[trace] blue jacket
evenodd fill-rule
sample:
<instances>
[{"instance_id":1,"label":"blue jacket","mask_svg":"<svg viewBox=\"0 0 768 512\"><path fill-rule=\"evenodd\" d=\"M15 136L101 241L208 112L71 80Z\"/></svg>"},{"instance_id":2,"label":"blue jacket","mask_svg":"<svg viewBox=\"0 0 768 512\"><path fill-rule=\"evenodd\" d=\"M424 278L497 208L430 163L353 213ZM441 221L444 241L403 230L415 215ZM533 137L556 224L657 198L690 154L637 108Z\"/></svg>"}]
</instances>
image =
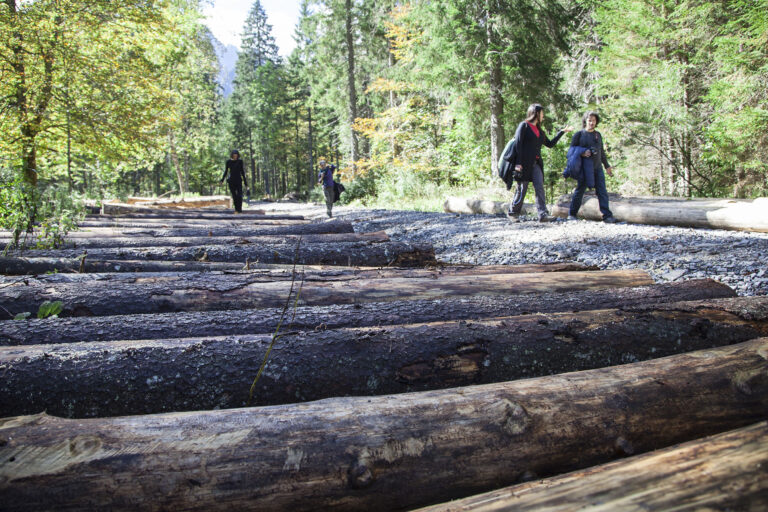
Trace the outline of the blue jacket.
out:
<instances>
[{"instance_id":1,"label":"blue jacket","mask_svg":"<svg viewBox=\"0 0 768 512\"><path fill-rule=\"evenodd\" d=\"M567 164L563 174L564 178L572 178L579 182L585 180L588 188L595 188L595 183L594 164L591 158L587 158L580 156L586 151L590 149L585 147L577 146L570 146L567 155Z\"/></svg>"}]
</instances>

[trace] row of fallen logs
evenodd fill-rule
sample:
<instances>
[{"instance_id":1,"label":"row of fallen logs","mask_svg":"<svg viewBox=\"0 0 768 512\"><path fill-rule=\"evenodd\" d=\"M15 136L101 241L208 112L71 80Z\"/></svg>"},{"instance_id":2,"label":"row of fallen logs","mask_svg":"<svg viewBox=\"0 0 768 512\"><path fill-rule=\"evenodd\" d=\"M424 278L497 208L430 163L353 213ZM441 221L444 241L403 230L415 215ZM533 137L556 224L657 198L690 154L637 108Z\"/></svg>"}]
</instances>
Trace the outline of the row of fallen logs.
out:
<instances>
[{"instance_id":1,"label":"row of fallen logs","mask_svg":"<svg viewBox=\"0 0 768 512\"><path fill-rule=\"evenodd\" d=\"M697 505L758 510L765 504L767 458L765 421L768 408L768 297L736 297L732 289L708 279L655 285L645 272L604 271L576 264L473 267L439 265L433 257L397 259L396 251L410 251L380 235L359 234L365 241L303 241L299 246L358 253L358 246L386 246L390 257L411 267L381 264L372 250L359 258L360 266L330 266L294 249L292 259L277 265L238 254L218 263L195 257L174 261L150 259L184 252L177 239L199 237L202 224L233 229L263 252L282 251L294 242L273 239L281 233L256 234L256 229L307 229L282 235L324 236L321 225L349 234L340 221L310 222L246 215L217 220L223 214L195 211L164 216L162 210L105 220L113 226L68 239L92 242L84 259L64 250L0 259L0 315L34 312L42 301L62 300L61 318L0 322L0 506L4 510L78 509L157 510L403 510L463 498L434 510L487 510L524 503L552 507L592 502L607 492L618 508L652 492L657 503L678 506L695 496ZM702 464L717 465L697 486L682 478ZM673 494L664 488L682 481L687 485ZM189 243L206 251L218 245ZM633 470L643 478L627 481Z\"/></svg>"}]
</instances>

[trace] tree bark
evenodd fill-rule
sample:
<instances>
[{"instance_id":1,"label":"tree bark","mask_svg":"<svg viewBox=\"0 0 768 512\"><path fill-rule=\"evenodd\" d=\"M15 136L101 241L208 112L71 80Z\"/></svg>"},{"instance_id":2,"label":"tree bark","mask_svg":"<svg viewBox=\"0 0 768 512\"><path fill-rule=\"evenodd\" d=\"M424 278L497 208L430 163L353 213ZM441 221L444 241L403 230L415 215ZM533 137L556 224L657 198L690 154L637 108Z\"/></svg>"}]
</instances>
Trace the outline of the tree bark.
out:
<instances>
[{"instance_id":1,"label":"tree bark","mask_svg":"<svg viewBox=\"0 0 768 512\"><path fill-rule=\"evenodd\" d=\"M401 266L406 267L436 265L433 247L429 244L412 244L404 242L383 242L379 243L357 242L341 243L281 244L258 246L242 245L212 245L181 247L100 248L88 250L88 257L104 260L111 259L186 261L252 262L309 265L315 264L357 266ZM73 258L80 256L83 252L74 248L60 250L32 250L24 252L27 257L50 257Z\"/></svg>"},{"instance_id":2,"label":"tree bark","mask_svg":"<svg viewBox=\"0 0 768 512\"><path fill-rule=\"evenodd\" d=\"M554 293L502 296L481 296L318 306L298 306L292 310L285 329L310 331L320 328L362 327L430 322L446 320L466 320L527 314L532 311L543 312L574 311L629 307L647 304L734 297L735 291L713 280L698 280L641 287ZM251 334L272 334L279 322L282 308L264 308L255 313L251 310L189 312L93 317L36 319L20 322L0 322L0 345L25 345L137 339L158 339L184 336L193 337Z\"/></svg>"},{"instance_id":3,"label":"tree bark","mask_svg":"<svg viewBox=\"0 0 768 512\"><path fill-rule=\"evenodd\" d=\"M296 332L286 325L269 352L269 362L255 387L254 404L271 405L335 397L392 394L506 381L635 362L680 353L737 343L768 335L768 297L746 297L716 301L567 313L549 313L477 320ZM240 407L247 405L250 388L272 340L272 335L192 338L185 338L0 347L3 383L0 389L0 417L42 412L69 417L94 417Z\"/></svg>"},{"instance_id":4,"label":"tree bark","mask_svg":"<svg viewBox=\"0 0 768 512\"><path fill-rule=\"evenodd\" d=\"M349 124L351 152L350 158L353 171L359 158L358 137L354 127L357 116L357 97L356 90L354 37L352 22L352 4L351 0L345 0L345 36L347 63L347 89L349 102L348 119Z\"/></svg>"},{"instance_id":5,"label":"tree bark","mask_svg":"<svg viewBox=\"0 0 768 512\"><path fill-rule=\"evenodd\" d=\"M693 441L680 445L552 478L510 487L471 497L421 509L417 512L459 512L509 510L544 510L551 512L600 509L605 510L768 510L768 422L764 421L754 425Z\"/></svg>"},{"instance_id":6,"label":"tree bark","mask_svg":"<svg viewBox=\"0 0 768 512\"><path fill-rule=\"evenodd\" d=\"M16 276L25 275L44 274L50 272L74 272L97 273L132 272L162 272L177 271L181 272L198 271L237 271L245 269L245 264L241 263L208 262L125 260L95 260L87 257L81 266L81 258L34 258L16 257L0 258L0 274Z\"/></svg>"},{"instance_id":7,"label":"tree bark","mask_svg":"<svg viewBox=\"0 0 768 512\"><path fill-rule=\"evenodd\" d=\"M292 226L310 224L304 220L249 219L240 219L233 214L232 218L214 219L151 219L147 218L141 219L121 219L117 217L113 220L85 220L78 223L78 228L84 228L153 229L171 228L176 229L206 229L211 230L253 226L263 227L270 226Z\"/></svg>"},{"instance_id":8,"label":"tree bark","mask_svg":"<svg viewBox=\"0 0 768 512\"><path fill-rule=\"evenodd\" d=\"M613 196L610 199L610 208L617 220L640 224L672 225L686 227L768 232L768 198L760 198L752 200L711 199L687 200L660 197L656 198L628 198ZM585 198L578 216L592 220L602 220L597 199L593 197ZM571 194L561 196L557 204L552 210L553 215L568 216Z\"/></svg>"},{"instance_id":9,"label":"tree bark","mask_svg":"<svg viewBox=\"0 0 768 512\"><path fill-rule=\"evenodd\" d=\"M310 234L243 235L235 236L194 236L128 237L80 238L67 240L62 244L62 248L71 249L80 249L150 247L182 247L212 245L245 245L254 244L258 245L295 244L300 240L302 244L327 243L366 242L370 243L386 242L390 239L384 230L370 233L332 233ZM26 247L34 247L35 240L27 240Z\"/></svg>"},{"instance_id":10,"label":"tree bark","mask_svg":"<svg viewBox=\"0 0 768 512\"><path fill-rule=\"evenodd\" d=\"M38 275L33 278L22 278L26 284L44 284L98 282L113 284L130 284L139 280L143 283L181 281L203 278L222 282L228 280L232 275L250 278L267 282L292 280L295 274L297 279L305 281L349 281L361 279L400 278L427 278L438 279L443 276L474 276L479 275L582 271L597 270L599 268L576 263L472 266L442 266L423 268L403 268L351 267L316 265L301 266L253 263L247 269L236 263L231 268L211 269L220 271L215 274L206 276L183 270L169 268L168 271L148 272L61 273ZM0 276L0 286L19 282L20 278L16 276Z\"/></svg>"},{"instance_id":11,"label":"tree bark","mask_svg":"<svg viewBox=\"0 0 768 512\"><path fill-rule=\"evenodd\" d=\"M252 236L297 235L335 233L355 233L350 221L331 220L325 222L281 225L253 225L253 227L229 227L175 229L158 227L154 228L131 228L93 227L67 233L66 240L77 243L79 240L95 238L101 239L127 237L177 237ZM12 233L0 231L0 244L10 241Z\"/></svg>"},{"instance_id":12,"label":"tree bark","mask_svg":"<svg viewBox=\"0 0 768 512\"><path fill-rule=\"evenodd\" d=\"M258 220L305 220L304 216L283 214L272 214L268 215L256 212L252 213L247 211L236 215L231 211L176 211L168 209L164 210L145 209L147 210L139 213L123 213L114 215L104 214L86 216L86 220L94 221L95 220L117 221L125 219L140 220L151 219L155 219L172 221L178 219L183 220L202 219L215 221L224 220L239 220L243 221Z\"/></svg>"},{"instance_id":13,"label":"tree bark","mask_svg":"<svg viewBox=\"0 0 768 512\"><path fill-rule=\"evenodd\" d=\"M50 286L25 279L0 289L0 314L4 318L28 311L36 312L43 301L63 301L62 316L95 316L186 311L234 310L251 308L282 307L288 299L292 283L287 281L264 282L262 278L245 275L233 275L225 280L213 280L205 273L198 277L169 282L165 280L156 282L142 279L136 283L124 284L112 283L107 288L100 282L66 283ZM439 279L423 278L360 279L352 281L304 282L298 301L299 305L355 304L370 302L484 295L503 295L612 288L649 285L652 281L646 272L633 270L548 273L505 274L469 276L444 276Z\"/></svg>"},{"instance_id":14,"label":"tree bark","mask_svg":"<svg viewBox=\"0 0 768 512\"><path fill-rule=\"evenodd\" d=\"M453 197L448 197L443 205L444 211L451 213L478 214L502 215L509 211L509 203L488 200L476 199L469 199ZM534 214L536 212L534 204L525 203L521 212L526 215Z\"/></svg>"},{"instance_id":15,"label":"tree bark","mask_svg":"<svg viewBox=\"0 0 768 512\"><path fill-rule=\"evenodd\" d=\"M489 385L392 396L330 399L304 405L70 421L44 415L0 419L0 492L5 508L13 511L74 508L194 510L384 510L403 509L461 497L515 483L523 478L537 478L603 463L626 454L641 453L762 421L768 406L767 339L758 339L742 344L609 368Z\"/></svg>"}]
</instances>

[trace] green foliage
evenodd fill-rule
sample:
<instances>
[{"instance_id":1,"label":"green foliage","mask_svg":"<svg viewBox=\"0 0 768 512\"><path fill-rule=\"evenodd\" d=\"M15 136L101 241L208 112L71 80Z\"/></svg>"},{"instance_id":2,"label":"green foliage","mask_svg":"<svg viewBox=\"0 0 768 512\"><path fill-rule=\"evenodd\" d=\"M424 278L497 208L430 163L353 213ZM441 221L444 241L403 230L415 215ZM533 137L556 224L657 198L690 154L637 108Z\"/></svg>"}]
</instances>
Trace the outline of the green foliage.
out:
<instances>
[{"instance_id":1,"label":"green foliage","mask_svg":"<svg viewBox=\"0 0 768 512\"><path fill-rule=\"evenodd\" d=\"M44 301L40 306L37 315L37 319L52 318L57 318L59 314L63 311L63 305L62 301L56 301L52 302L48 301Z\"/></svg>"},{"instance_id":2,"label":"green foliage","mask_svg":"<svg viewBox=\"0 0 768 512\"><path fill-rule=\"evenodd\" d=\"M24 320L28 319L31 315L31 313L29 312L22 312L24 313L20 313L14 316L13 320Z\"/></svg>"}]
</instances>

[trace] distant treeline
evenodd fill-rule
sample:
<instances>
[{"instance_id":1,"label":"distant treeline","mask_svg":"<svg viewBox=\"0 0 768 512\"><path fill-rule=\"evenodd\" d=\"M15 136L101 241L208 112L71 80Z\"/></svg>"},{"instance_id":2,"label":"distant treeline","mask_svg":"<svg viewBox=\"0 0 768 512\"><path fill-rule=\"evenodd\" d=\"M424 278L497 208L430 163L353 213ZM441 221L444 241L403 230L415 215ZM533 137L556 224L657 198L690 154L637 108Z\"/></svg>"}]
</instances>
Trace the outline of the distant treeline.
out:
<instances>
[{"instance_id":1,"label":"distant treeline","mask_svg":"<svg viewBox=\"0 0 768 512\"><path fill-rule=\"evenodd\" d=\"M215 191L230 149L239 149L256 194L310 193L320 157L338 163L347 186L346 200L412 193L423 186L475 187L493 183L497 157L531 102L546 106L545 129L551 134L568 123L579 127L584 110L598 109L609 156L617 171L608 188L633 193L687 196L760 196L768 190L768 0L613 0L605 3L594 0L303 0L298 26L272 28L259 1L231 23L243 33L233 92L224 99L216 80L218 70L213 37L200 22L201 0L87 0L25 2L10 0L0 3L0 165L5 183L17 178L34 188L56 187L91 196ZM279 57L272 30L293 30L298 46L288 58ZM558 180L567 141L545 154L550 184Z\"/></svg>"}]
</instances>

